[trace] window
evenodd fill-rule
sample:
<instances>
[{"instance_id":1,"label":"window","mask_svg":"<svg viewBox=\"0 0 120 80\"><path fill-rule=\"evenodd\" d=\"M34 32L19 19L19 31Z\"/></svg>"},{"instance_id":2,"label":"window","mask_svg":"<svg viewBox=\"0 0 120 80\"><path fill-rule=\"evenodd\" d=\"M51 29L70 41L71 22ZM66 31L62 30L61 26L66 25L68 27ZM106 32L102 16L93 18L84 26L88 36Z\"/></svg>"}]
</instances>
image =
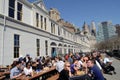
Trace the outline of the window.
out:
<instances>
[{"instance_id":1,"label":"window","mask_svg":"<svg viewBox=\"0 0 120 80\"><path fill-rule=\"evenodd\" d=\"M9 17L15 18L15 0L9 0ZM20 20L21 22L22 18L22 4L19 2L17 2L16 6L17 4L17 10L16 13L17 11L16 15L17 13L16 17L17 15L17 20Z\"/></svg>"},{"instance_id":2,"label":"window","mask_svg":"<svg viewBox=\"0 0 120 80\"><path fill-rule=\"evenodd\" d=\"M58 35L60 35L60 27L58 25Z\"/></svg>"},{"instance_id":3,"label":"window","mask_svg":"<svg viewBox=\"0 0 120 80\"><path fill-rule=\"evenodd\" d=\"M53 33L53 23L51 21L51 33Z\"/></svg>"},{"instance_id":4,"label":"window","mask_svg":"<svg viewBox=\"0 0 120 80\"><path fill-rule=\"evenodd\" d=\"M40 56L40 39L36 39L36 43L37 51L37 56Z\"/></svg>"},{"instance_id":5,"label":"window","mask_svg":"<svg viewBox=\"0 0 120 80\"><path fill-rule=\"evenodd\" d=\"M22 4L18 2L17 3L17 20L20 20L21 22L22 18Z\"/></svg>"},{"instance_id":6,"label":"window","mask_svg":"<svg viewBox=\"0 0 120 80\"><path fill-rule=\"evenodd\" d=\"M51 22L51 33L55 33L55 24Z\"/></svg>"},{"instance_id":7,"label":"window","mask_svg":"<svg viewBox=\"0 0 120 80\"><path fill-rule=\"evenodd\" d=\"M19 56L19 46L20 48L19 42L20 44L19 38L20 36L16 34L14 36L14 58L18 58Z\"/></svg>"},{"instance_id":8,"label":"window","mask_svg":"<svg viewBox=\"0 0 120 80\"><path fill-rule=\"evenodd\" d=\"M44 18L44 23L45 31L47 26L46 18Z\"/></svg>"},{"instance_id":9,"label":"window","mask_svg":"<svg viewBox=\"0 0 120 80\"><path fill-rule=\"evenodd\" d=\"M48 55L48 42L49 41L45 40L45 45L46 55Z\"/></svg>"},{"instance_id":10,"label":"window","mask_svg":"<svg viewBox=\"0 0 120 80\"><path fill-rule=\"evenodd\" d=\"M36 13L36 26L39 27L39 15L40 14Z\"/></svg>"},{"instance_id":11,"label":"window","mask_svg":"<svg viewBox=\"0 0 120 80\"><path fill-rule=\"evenodd\" d=\"M43 29L43 16L41 14L41 29Z\"/></svg>"},{"instance_id":12,"label":"window","mask_svg":"<svg viewBox=\"0 0 120 80\"><path fill-rule=\"evenodd\" d=\"M68 53L67 52L66 48L65 50L64 48L64 54Z\"/></svg>"},{"instance_id":13,"label":"window","mask_svg":"<svg viewBox=\"0 0 120 80\"><path fill-rule=\"evenodd\" d=\"M69 34L66 30L66 34L67 38L69 38Z\"/></svg>"},{"instance_id":14,"label":"window","mask_svg":"<svg viewBox=\"0 0 120 80\"><path fill-rule=\"evenodd\" d=\"M66 31L64 29L64 36L66 36Z\"/></svg>"},{"instance_id":15,"label":"window","mask_svg":"<svg viewBox=\"0 0 120 80\"><path fill-rule=\"evenodd\" d=\"M15 0L9 0L9 17L15 18L14 17L14 13L15 15L14 11L15 13Z\"/></svg>"},{"instance_id":16,"label":"window","mask_svg":"<svg viewBox=\"0 0 120 80\"><path fill-rule=\"evenodd\" d=\"M55 24L53 24L53 31L55 35Z\"/></svg>"}]
</instances>

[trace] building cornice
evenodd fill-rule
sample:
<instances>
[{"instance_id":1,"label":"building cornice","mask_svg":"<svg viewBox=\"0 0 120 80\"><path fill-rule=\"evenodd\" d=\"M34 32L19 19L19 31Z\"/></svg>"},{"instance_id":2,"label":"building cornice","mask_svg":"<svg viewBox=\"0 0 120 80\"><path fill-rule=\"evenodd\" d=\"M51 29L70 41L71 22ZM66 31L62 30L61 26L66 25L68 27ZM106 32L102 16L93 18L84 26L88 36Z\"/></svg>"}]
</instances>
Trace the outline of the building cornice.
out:
<instances>
[{"instance_id":1,"label":"building cornice","mask_svg":"<svg viewBox=\"0 0 120 80\"><path fill-rule=\"evenodd\" d=\"M32 4L26 0L17 0L20 2L31 8L32 8Z\"/></svg>"},{"instance_id":2,"label":"building cornice","mask_svg":"<svg viewBox=\"0 0 120 80\"><path fill-rule=\"evenodd\" d=\"M9 17L6 17L6 22L5 27L12 28L13 29L20 30L24 32L32 33L33 34L42 36L48 38L52 40L54 40L67 43L73 45L78 44L79 45L83 45L76 42L63 38L63 40L60 40L61 36L58 36L46 31L42 30L38 28L27 24L22 22ZM0 25L4 25L4 15L1 15L0 13Z\"/></svg>"},{"instance_id":3,"label":"building cornice","mask_svg":"<svg viewBox=\"0 0 120 80\"><path fill-rule=\"evenodd\" d=\"M22 22L9 17L6 17L6 22L5 26L11 28L19 30L26 32L28 32L34 34L43 36L49 38L49 32L45 31L33 26L27 24ZM3 25L4 18L3 15L0 15L0 24ZM14 26L13 27L13 25L14 25Z\"/></svg>"}]
</instances>

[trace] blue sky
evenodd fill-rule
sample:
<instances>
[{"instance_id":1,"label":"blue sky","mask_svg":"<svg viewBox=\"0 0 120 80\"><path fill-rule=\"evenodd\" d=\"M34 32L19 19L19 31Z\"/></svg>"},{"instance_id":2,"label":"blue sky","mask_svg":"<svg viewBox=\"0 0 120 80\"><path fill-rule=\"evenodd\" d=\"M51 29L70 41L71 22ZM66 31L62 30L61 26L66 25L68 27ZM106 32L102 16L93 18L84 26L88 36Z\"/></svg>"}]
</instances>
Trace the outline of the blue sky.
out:
<instances>
[{"instance_id":1,"label":"blue sky","mask_svg":"<svg viewBox=\"0 0 120 80\"><path fill-rule=\"evenodd\" d=\"M57 8L60 13L61 17L62 18L66 21L70 22L79 27L82 27L84 22L84 21L88 24L90 24L92 20L95 21L95 22L97 26L97 23L104 21L112 21L114 25L115 24L120 24L120 0L43 0L47 9L49 10L51 8ZM29 0L32 1L36 1L34 0Z\"/></svg>"}]
</instances>

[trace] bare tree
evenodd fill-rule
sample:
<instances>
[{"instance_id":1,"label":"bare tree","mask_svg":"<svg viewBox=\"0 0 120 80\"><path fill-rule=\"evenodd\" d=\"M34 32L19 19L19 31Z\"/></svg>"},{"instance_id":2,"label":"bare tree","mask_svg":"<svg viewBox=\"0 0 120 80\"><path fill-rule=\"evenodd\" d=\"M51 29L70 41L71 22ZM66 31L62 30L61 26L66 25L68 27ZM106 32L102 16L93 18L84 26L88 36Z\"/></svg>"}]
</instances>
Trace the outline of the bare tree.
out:
<instances>
[{"instance_id":1,"label":"bare tree","mask_svg":"<svg viewBox=\"0 0 120 80\"><path fill-rule=\"evenodd\" d=\"M95 47L99 50L108 50L112 51L114 49L120 49L120 37L114 37L112 38L111 38L105 41L99 42L101 43L96 43Z\"/></svg>"}]
</instances>

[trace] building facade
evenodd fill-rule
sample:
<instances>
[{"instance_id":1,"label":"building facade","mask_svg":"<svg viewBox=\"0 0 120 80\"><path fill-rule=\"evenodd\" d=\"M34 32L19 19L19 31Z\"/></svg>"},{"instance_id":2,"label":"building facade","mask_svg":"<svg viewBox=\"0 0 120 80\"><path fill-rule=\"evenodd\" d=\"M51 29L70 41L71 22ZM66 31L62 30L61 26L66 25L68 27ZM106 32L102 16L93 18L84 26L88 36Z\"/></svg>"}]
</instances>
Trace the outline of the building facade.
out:
<instances>
[{"instance_id":1,"label":"building facade","mask_svg":"<svg viewBox=\"0 0 120 80\"><path fill-rule=\"evenodd\" d=\"M96 49L95 44L96 46L96 28L94 20L93 22L92 20L91 25L88 25L88 24L84 22L82 32L81 32L83 36L83 33L86 37L88 39L91 51L95 50Z\"/></svg>"},{"instance_id":2,"label":"building facade","mask_svg":"<svg viewBox=\"0 0 120 80\"><path fill-rule=\"evenodd\" d=\"M113 24L112 26L112 22L108 21L104 21L106 22L102 22L98 24L98 28L97 37L97 41L99 42L107 40L111 38L111 37L116 35L115 31L117 30L115 28Z\"/></svg>"},{"instance_id":3,"label":"building facade","mask_svg":"<svg viewBox=\"0 0 120 80\"><path fill-rule=\"evenodd\" d=\"M120 24L116 24L115 26L116 30L116 34L117 34L119 38L120 36Z\"/></svg>"},{"instance_id":4,"label":"building facade","mask_svg":"<svg viewBox=\"0 0 120 80\"><path fill-rule=\"evenodd\" d=\"M45 7L45 6L42 0L39 0L33 3L31 3L26 0L0 0L0 65L8 65L12 63L12 62L15 58L19 58L21 56L25 56L26 54L30 54L30 57L31 55L33 59L36 57L49 55L47 56L54 56L61 55L72 52L73 53L83 51L90 51L90 44L89 46L87 39L86 41L81 39L81 37L72 32L67 29L62 25L58 24L54 16L51 16L52 13L49 13ZM61 17L57 17L58 20ZM56 14L59 15L59 14L60 13Z\"/></svg>"}]
</instances>

